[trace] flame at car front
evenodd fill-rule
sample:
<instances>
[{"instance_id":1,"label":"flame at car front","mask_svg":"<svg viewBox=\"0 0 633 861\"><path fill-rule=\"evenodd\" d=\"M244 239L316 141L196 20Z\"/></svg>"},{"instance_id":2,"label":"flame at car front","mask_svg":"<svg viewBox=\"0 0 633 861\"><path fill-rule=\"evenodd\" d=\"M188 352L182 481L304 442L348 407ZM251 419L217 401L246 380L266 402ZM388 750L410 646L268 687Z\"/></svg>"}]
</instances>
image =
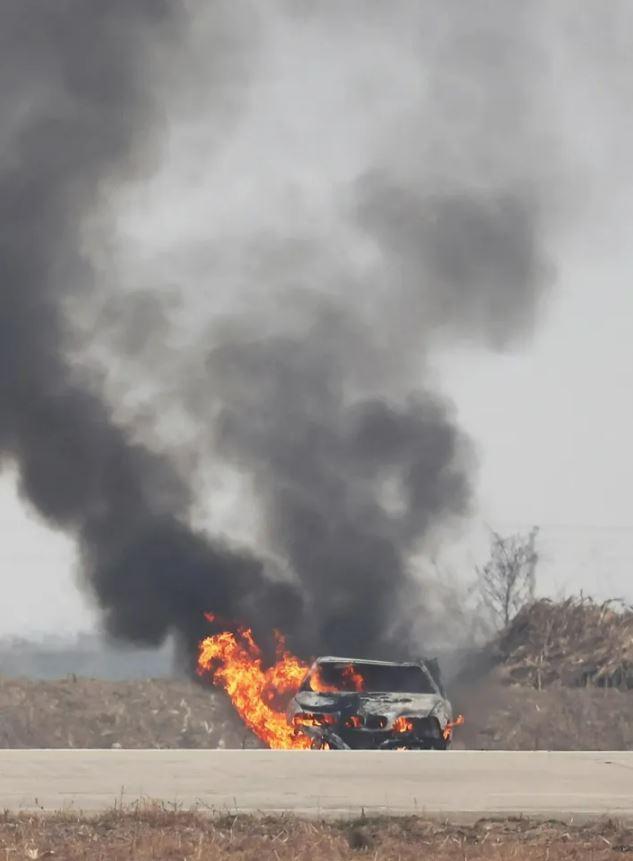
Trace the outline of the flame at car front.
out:
<instances>
[{"instance_id":1,"label":"flame at car front","mask_svg":"<svg viewBox=\"0 0 633 861\"><path fill-rule=\"evenodd\" d=\"M278 633L275 661L271 666L265 668L261 650L255 641L251 629L240 627L235 632L225 631L206 638L200 643L197 670L198 675L209 677L214 684L224 688L241 718L260 740L273 749L310 749L310 738L298 733L294 727L288 724L285 712L280 704L289 699L299 688L308 670L308 665L287 650L283 636Z\"/></svg>"}]
</instances>

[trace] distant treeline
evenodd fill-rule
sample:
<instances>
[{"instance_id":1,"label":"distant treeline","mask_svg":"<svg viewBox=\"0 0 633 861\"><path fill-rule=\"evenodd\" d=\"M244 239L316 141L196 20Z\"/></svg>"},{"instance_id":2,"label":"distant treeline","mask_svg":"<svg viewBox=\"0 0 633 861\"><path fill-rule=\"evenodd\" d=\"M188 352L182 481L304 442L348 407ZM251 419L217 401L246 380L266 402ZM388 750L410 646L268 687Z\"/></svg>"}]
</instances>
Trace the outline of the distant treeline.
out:
<instances>
[{"instance_id":1,"label":"distant treeline","mask_svg":"<svg viewBox=\"0 0 633 861\"><path fill-rule=\"evenodd\" d=\"M82 634L73 639L55 638L51 637L38 640L14 639L0 639L0 676L40 678L45 679L58 678L73 674L80 676L114 680L121 680L162 677L174 675L173 647L169 643L157 650L139 649L118 646L95 634Z\"/></svg>"}]
</instances>

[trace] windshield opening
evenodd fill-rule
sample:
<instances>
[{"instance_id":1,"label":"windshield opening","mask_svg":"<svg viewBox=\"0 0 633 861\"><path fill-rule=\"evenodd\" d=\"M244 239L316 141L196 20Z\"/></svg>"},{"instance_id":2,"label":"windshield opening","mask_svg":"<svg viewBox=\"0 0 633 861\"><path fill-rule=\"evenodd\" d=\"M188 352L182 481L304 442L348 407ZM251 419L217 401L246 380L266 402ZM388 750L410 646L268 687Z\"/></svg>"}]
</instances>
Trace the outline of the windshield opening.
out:
<instances>
[{"instance_id":1,"label":"windshield opening","mask_svg":"<svg viewBox=\"0 0 633 861\"><path fill-rule=\"evenodd\" d=\"M315 666L310 672L303 685L302 690L324 693L344 692L393 693L416 693L433 694L437 693L427 673L420 666L389 666L377 665L360 662L325 662Z\"/></svg>"}]
</instances>

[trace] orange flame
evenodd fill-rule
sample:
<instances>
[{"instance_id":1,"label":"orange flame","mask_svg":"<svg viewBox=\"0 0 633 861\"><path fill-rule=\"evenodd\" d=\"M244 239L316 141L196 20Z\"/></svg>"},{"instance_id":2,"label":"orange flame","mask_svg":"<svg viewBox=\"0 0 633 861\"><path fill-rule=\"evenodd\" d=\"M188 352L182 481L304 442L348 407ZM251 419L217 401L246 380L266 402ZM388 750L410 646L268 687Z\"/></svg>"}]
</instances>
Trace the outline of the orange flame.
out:
<instances>
[{"instance_id":1,"label":"orange flame","mask_svg":"<svg viewBox=\"0 0 633 861\"><path fill-rule=\"evenodd\" d=\"M465 720L463 715L459 714L453 721L449 721L444 728L443 733L443 737L445 741L450 741L453 733L453 729L464 724Z\"/></svg>"},{"instance_id":2,"label":"orange flame","mask_svg":"<svg viewBox=\"0 0 633 861\"><path fill-rule=\"evenodd\" d=\"M283 707L285 702L297 691L309 667L286 650L284 638L277 633L276 662L271 666L264 669L262 654L250 629L238 628L236 633L225 631L206 638L200 643L197 671L200 676L209 676L213 683L224 688L243 721L271 749L310 749L310 739L297 733L294 728L288 725Z\"/></svg>"},{"instance_id":3,"label":"orange flame","mask_svg":"<svg viewBox=\"0 0 633 861\"><path fill-rule=\"evenodd\" d=\"M402 716L395 720L393 726L393 730L398 733L408 733L413 732L414 726L412 720Z\"/></svg>"},{"instance_id":4,"label":"orange flame","mask_svg":"<svg viewBox=\"0 0 633 861\"><path fill-rule=\"evenodd\" d=\"M365 681L362 675L351 664L344 667L341 672L341 676L350 686L353 691L358 692L362 692L365 688ZM312 675L310 679L310 686L313 691L319 693L335 693L341 691L341 686L326 683L323 678L320 666Z\"/></svg>"}]
</instances>

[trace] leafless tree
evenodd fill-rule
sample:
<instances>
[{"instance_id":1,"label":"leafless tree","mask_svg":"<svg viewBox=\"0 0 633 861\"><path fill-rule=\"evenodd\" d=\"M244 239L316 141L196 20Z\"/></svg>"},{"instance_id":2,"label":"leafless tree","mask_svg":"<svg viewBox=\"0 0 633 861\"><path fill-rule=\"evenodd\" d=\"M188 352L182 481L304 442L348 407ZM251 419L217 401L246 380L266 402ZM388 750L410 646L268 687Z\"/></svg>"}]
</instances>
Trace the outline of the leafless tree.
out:
<instances>
[{"instance_id":1,"label":"leafless tree","mask_svg":"<svg viewBox=\"0 0 633 861\"><path fill-rule=\"evenodd\" d=\"M483 602L498 627L505 627L523 606L534 599L535 587L535 574L538 557L536 546L538 527L534 527L526 534L519 533L506 537L492 530L489 560L481 567L477 567L478 584Z\"/></svg>"}]
</instances>

